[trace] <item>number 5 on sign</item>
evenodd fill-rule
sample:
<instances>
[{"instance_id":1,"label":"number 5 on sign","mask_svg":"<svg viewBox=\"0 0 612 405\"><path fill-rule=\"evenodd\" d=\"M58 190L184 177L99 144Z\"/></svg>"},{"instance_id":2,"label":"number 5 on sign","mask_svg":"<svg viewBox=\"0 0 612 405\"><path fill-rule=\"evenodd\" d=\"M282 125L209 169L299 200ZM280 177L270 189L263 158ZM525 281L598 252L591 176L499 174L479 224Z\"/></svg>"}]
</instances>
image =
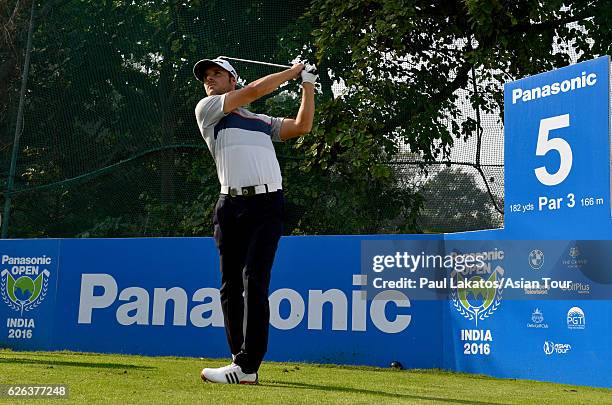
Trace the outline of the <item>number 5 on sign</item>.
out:
<instances>
[{"instance_id":1,"label":"number 5 on sign","mask_svg":"<svg viewBox=\"0 0 612 405\"><path fill-rule=\"evenodd\" d=\"M549 139L549 132L553 130L569 127L569 114L542 119L540 123L536 151L536 156L543 156L551 150L555 150L559 152L560 158L560 166L556 173L550 174L544 166L535 169L535 173L538 180L543 184L549 186L554 186L559 184L565 180L571 171L573 159L572 151L570 146L563 138L555 138Z\"/></svg>"}]
</instances>

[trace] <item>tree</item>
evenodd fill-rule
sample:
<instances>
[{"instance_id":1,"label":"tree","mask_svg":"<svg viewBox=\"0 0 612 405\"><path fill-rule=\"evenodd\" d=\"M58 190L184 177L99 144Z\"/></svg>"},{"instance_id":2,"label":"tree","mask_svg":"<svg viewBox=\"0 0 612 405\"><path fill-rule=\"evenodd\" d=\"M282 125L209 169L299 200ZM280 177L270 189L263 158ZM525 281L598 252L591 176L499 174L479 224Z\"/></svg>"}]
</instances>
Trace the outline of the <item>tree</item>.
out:
<instances>
[{"instance_id":1,"label":"tree","mask_svg":"<svg viewBox=\"0 0 612 405\"><path fill-rule=\"evenodd\" d=\"M540 2L525 0L506 2L486 0L432 2L420 0L351 0L340 2L333 0L314 0L306 18L313 29L310 43L320 65L328 69L333 80L344 83L344 92L334 99L327 99L319 110L314 135L303 139L296 147L308 157L301 167L305 171L320 169L316 176L328 177L336 175L343 178L352 195L363 187L371 187L372 199L377 190L391 190L401 182L386 166L400 151L398 145L406 145L410 152L421 156L425 164L448 159L455 138L466 138L477 135L482 129L479 118L466 115L460 106L466 102L477 112L498 114L500 124L503 116L503 82L569 64L576 48L580 59L587 59L610 50L610 0L572 2L569 7L559 0ZM406 209L410 209L411 199L406 199ZM365 216L368 206L361 205ZM575 46L559 46L560 42Z\"/></svg>"},{"instance_id":2,"label":"tree","mask_svg":"<svg viewBox=\"0 0 612 405\"><path fill-rule=\"evenodd\" d=\"M204 56L224 54L263 60L290 60L297 54L317 60L322 78L313 134L277 147L284 173L291 219L289 229L293 233L362 233L418 231L417 215L423 203L416 186L390 167L403 145L426 162L446 159L455 137L470 137L480 131L478 118L463 115L458 100L462 91L471 107L490 114L502 112L501 82L568 64L574 48L582 59L610 52L611 0L575 1L567 8L558 0L544 2L483 0L432 2L413 0L314 0L311 5L296 1L147 0L140 2L116 0L48 0L38 2L24 133L18 168L18 188L50 187L45 191L18 194L12 236L63 236L210 235L209 217L218 189L214 166L200 138L192 110L203 93L191 77L192 62ZM5 20L14 22L1 44L0 77L7 78L0 87L0 127L4 151L10 149L14 113L8 110L14 104L22 62L30 1L22 0L1 9ZM297 110L298 84L285 87L279 94L252 106L256 111L291 117ZM246 65L238 70L247 82L270 71Z\"/></svg>"},{"instance_id":3,"label":"tree","mask_svg":"<svg viewBox=\"0 0 612 405\"><path fill-rule=\"evenodd\" d=\"M347 94L342 100L348 113L334 121L338 128L352 121L353 136L343 131L343 135L356 141L356 147L370 149L364 134L376 134L375 142L392 152L394 141L403 141L427 160L447 157L454 137L474 135L475 121L462 116L457 106L459 89L469 91L469 101L473 107L488 112L503 111L503 96L500 83L569 64L573 51L567 47L554 48L558 42L575 42L583 60L609 51L611 22L603 16L610 16L610 0L575 2L569 8L560 0L541 3L528 0L505 2L486 0L431 2L419 0L352 0L341 2L330 0L315 0L309 14L317 29L313 32L319 60L333 67L334 77L343 80L347 88ZM472 80L485 84L485 91L474 91ZM594 45L590 38L602 39ZM579 26L589 27L588 32Z\"/></svg>"},{"instance_id":4,"label":"tree","mask_svg":"<svg viewBox=\"0 0 612 405\"><path fill-rule=\"evenodd\" d=\"M275 53L277 31L301 14L305 6L301 3L284 14L282 23L274 20L281 1L242 2L151 0L142 2L110 1L50 0L38 6L26 105L25 125L18 162L17 187L21 192L15 198L11 234L22 236L98 236L177 235L203 232L195 212L211 202L219 192L212 160L201 153L206 149L195 123L193 108L204 93L192 77L191 69L195 61L205 56L237 53L241 43L255 52L255 43L271 44L266 52ZM24 21L21 31L28 31L23 2L17 2L15 21ZM14 93L21 79L14 74L9 86ZM15 54L22 55L24 47L17 42ZM9 146L13 138L3 132L3 139ZM242 76L253 79L253 73L245 70ZM43 187L48 191L26 191Z\"/></svg>"},{"instance_id":5,"label":"tree","mask_svg":"<svg viewBox=\"0 0 612 405\"><path fill-rule=\"evenodd\" d=\"M502 227L501 215L496 212L488 194L478 186L473 175L458 169L444 168L431 177L422 187L420 191L424 199L424 208L418 220L419 224L426 232L452 232L485 229L492 229Z\"/></svg>"}]
</instances>

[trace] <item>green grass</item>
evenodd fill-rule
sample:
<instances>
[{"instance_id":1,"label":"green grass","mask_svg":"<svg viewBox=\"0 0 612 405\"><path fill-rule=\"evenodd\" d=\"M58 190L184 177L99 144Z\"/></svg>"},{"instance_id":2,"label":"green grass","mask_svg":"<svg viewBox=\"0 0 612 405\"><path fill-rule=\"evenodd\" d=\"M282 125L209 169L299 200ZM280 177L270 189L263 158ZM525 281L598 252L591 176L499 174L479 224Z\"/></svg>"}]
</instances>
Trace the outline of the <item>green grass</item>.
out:
<instances>
[{"instance_id":1,"label":"green grass","mask_svg":"<svg viewBox=\"0 0 612 405\"><path fill-rule=\"evenodd\" d=\"M16 352L0 349L0 384L67 384L70 391L69 400L61 403L112 404L116 403L221 404L322 404L333 403L356 404L416 403L465 404L552 404L575 403L612 404L612 390L520 380L498 379L474 375L433 370L420 370L402 371L370 367L352 367L294 363L265 362L260 370L260 384L255 386L227 385L204 383L199 378L200 368L226 365L228 361L165 357L151 357L63 352Z\"/></svg>"}]
</instances>

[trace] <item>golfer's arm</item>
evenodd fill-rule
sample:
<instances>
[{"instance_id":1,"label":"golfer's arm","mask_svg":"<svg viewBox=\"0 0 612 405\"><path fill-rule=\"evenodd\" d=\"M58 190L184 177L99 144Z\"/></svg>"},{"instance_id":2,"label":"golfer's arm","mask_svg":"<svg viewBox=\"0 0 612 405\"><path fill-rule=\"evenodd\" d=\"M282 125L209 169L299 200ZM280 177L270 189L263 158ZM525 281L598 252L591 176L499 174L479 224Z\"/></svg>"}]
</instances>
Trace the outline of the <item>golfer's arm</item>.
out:
<instances>
[{"instance_id":1,"label":"golfer's arm","mask_svg":"<svg viewBox=\"0 0 612 405\"><path fill-rule=\"evenodd\" d=\"M294 78L296 75L295 71L291 69L287 69L287 70L269 75L261 78L250 83L243 88L226 93L223 109L224 113L228 113L239 107L244 106L276 90L281 84Z\"/></svg>"},{"instance_id":2,"label":"golfer's arm","mask_svg":"<svg viewBox=\"0 0 612 405\"><path fill-rule=\"evenodd\" d=\"M284 141L285 140L309 133L312 128L315 108L314 99L314 85L311 83L303 83L302 98L300 107L297 115L295 119L284 119L280 131L280 139Z\"/></svg>"}]
</instances>

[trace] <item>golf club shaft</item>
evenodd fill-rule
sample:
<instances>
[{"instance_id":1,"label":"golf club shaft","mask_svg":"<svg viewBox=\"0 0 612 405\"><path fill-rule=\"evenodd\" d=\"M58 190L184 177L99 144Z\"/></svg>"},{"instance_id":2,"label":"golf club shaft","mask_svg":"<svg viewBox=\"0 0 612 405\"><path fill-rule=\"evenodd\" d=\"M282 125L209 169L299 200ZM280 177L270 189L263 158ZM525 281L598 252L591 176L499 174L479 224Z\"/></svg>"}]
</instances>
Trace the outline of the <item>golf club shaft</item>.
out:
<instances>
[{"instance_id":1,"label":"golf club shaft","mask_svg":"<svg viewBox=\"0 0 612 405\"><path fill-rule=\"evenodd\" d=\"M290 68L293 66L289 65L284 65L266 62L257 61L245 59L229 57L227 56L219 56L219 58L238 61L256 64L258 64L277 67L286 68Z\"/></svg>"}]
</instances>

